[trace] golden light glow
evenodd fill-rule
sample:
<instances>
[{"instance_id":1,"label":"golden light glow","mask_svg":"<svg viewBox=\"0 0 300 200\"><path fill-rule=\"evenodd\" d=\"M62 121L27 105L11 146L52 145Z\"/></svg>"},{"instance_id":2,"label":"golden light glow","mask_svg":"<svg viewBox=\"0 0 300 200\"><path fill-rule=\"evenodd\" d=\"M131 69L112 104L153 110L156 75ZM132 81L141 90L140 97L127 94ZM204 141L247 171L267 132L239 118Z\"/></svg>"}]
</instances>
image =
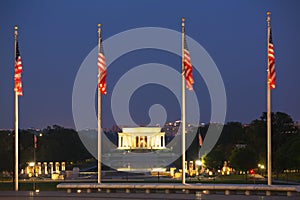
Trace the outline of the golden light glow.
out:
<instances>
[{"instance_id":1,"label":"golden light glow","mask_svg":"<svg viewBox=\"0 0 300 200\"><path fill-rule=\"evenodd\" d=\"M202 165L202 161L200 160L196 160L195 163L196 165L201 166Z\"/></svg>"}]
</instances>

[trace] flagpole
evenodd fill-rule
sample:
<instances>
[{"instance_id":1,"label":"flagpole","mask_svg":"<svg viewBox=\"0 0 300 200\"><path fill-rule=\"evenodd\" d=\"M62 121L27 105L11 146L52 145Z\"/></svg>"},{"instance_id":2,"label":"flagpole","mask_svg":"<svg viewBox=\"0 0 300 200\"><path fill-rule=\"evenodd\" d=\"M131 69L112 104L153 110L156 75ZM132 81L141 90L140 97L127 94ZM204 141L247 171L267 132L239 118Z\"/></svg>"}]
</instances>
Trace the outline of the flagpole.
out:
<instances>
[{"instance_id":1,"label":"flagpole","mask_svg":"<svg viewBox=\"0 0 300 200\"><path fill-rule=\"evenodd\" d=\"M182 114L181 112L182 116L182 184L185 184L185 176L186 172L185 165L185 128L186 123L185 114L185 75L184 58L184 36L185 32L184 28L185 24L184 23L185 19L186 18L182 17Z\"/></svg>"},{"instance_id":2,"label":"flagpole","mask_svg":"<svg viewBox=\"0 0 300 200\"><path fill-rule=\"evenodd\" d=\"M268 185L271 185L272 183L272 173L271 154L271 94L269 82L270 73L269 64L269 58L267 64L268 68L267 73L268 71L267 86L267 153L268 171ZM267 14L268 32L267 30L267 49L269 49L270 33L270 16L271 12L268 11Z\"/></svg>"},{"instance_id":3,"label":"flagpole","mask_svg":"<svg viewBox=\"0 0 300 200\"><path fill-rule=\"evenodd\" d=\"M18 153L18 95L16 89L15 92L15 170L14 174L15 178L15 191L18 191L18 164L19 166L18 162L19 158ZM16 26L14 26L14 62L15 60L14 65L16 62L16 54L18 31L18 27Z\"/></svg>"},{"instance_id":4,"label":"flagpole","mask_svg":"<svg viewBox=\"0 0 300 200\"><path fill-rule=\"evenodd\" d=\"M98 162L98 184L102 183L101 182L101 93L99 85L100 81L100 70L98 67L98 82L97 86L98 90L98 152L97 156ZM98 53L100 52L101 34L101 24L98 24ZM98 58L98 55L97 56Z\"/></svg>"}]
</instances>

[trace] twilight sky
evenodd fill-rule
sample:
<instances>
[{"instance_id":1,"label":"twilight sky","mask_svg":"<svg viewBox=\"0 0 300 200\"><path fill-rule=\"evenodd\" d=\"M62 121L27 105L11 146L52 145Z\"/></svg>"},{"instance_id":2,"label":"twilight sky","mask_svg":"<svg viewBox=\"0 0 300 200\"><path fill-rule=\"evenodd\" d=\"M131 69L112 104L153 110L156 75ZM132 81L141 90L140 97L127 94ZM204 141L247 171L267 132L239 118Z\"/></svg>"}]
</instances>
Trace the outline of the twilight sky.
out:
<instances>
[{"instance_id":1,"label":"twilight sky","mask_svg":"<svg viewBox=\"0 0 300 200\"><path fill-rule=\"evenodd\" d=\"M300 2L296 0L285 1L281 0L266 1L234 0L223 1L211 0L186 1L130 0L121 1L113 0L64 1L58 0L45 1L33 0L2 0L0 4L0 129L14 128L14 95L13 91L14 55L13 25L19 25L19 46L23 64L22 82L24 95L19 98L20 119L19 128L35 127L40 128L55 124L67 127L74 127L72 111L72 91L76 75L82 63L87 56L97 45L97 23L103 24L103 40L107 39L114 35L127 30L143 27L161 27L181 32L181 16L186 17L186 34L204 47L216 64L224 82L227 99L227 108L226 121L237 121L248 123L257 118L266 110L266 70L267 34L266 11L270 10L275 52L275 65L277 76L276 89L272 91L272 111L279 111L289 113L295 121L300 121L300 94L299 90L300 82L299 52L300 40ZM180 71L180 57L168 52L151 49L144 49L131 52L120 57L109 66L107 82L108 86L108 94L103 97L103 127L110 127L115 123L111 113L110 104L111 92L114 86L121 76L137 65L149 63L161 63ZM180 119L180 110L178 102L172 93L167 88L154 84L150 84L139 88L132 96L130 102L130 114L137 124L149 124L148 110L152 104L160 104L165 107L168 121ZM194 90L199 100L199 105L201 112L201 122L210 122L210 100L208 90L200 74L195 72L194 76L195 80Z\"/></svg>"}]
</instances>

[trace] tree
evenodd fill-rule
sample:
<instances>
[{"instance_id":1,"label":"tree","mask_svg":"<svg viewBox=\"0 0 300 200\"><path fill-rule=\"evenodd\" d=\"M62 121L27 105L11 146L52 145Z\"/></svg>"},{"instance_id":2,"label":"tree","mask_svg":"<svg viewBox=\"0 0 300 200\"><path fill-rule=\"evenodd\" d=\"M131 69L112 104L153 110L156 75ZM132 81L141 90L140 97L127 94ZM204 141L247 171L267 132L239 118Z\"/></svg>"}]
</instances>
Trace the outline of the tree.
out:
<instances>
[{"instance_id":1,"label":"tree","mask_svg":"<svg viewBox=\"0 0 300 200\"><path fill-rule=\"evenodd\" d=\"M40 162L48 161L71 161L75 162L84 160L88 158L92 158L92 156L86 149L82 143L76 131L72 129L67 129L56 125L52 128L48 127L43 135L38 137L36 153L36 160ZM0 171L13 171L14 162L14 136L13 132L7 131L0 131L0 153L1 159L5 162L0 162ZM19 157L20 161L19 163L22 168L26 167L26 162L33 161L34 141L33 132L30 130L19 130Z\"/></svg>"},{"instance_id":2,"label":"tree","mask_svg":"<svg viewBox=\"0 0 300 200\"><path fill-rule=\"evenodd\" d=\"M0 165L0 171L13 171L14 161L14 134L9 131L0 131L0 156L1 160Z\"/></svg>"},{"instance_id":3,"label":"tree","mask_svg":"<svg viewBox=\"0 0 300 200\"><path fill-rule=\"evenodd\" d=\"M204 157L205 166L209 169L215 170L217 169L221 169L225 160L227 160L225 156L224 151L221 151L220 149L220 145L218 146L212 150L209 154Z\"/></svg>"},{"instance_id":4,"label":"tree","mask_svg":"<svg viewBox=\"0 0 300 200\"><path fill-rule=\"evenodd\" d=\"M299 169L300 163L300 147L299 149L300 143L300 134L298 129L298 133L291 137L289 139L281 149L280 147L281 158L280 158L280 154L278 159L284 159L281 163L274 163L277 164L285 165L281 168L284 169ZM275 160L277 160L276 158Z\"/></svg>"},{"instance_id":5,"label":"tree","mask_svg":"<svg viewBox=\"0 0 300 200\"><path fill-rule=\"evenodd\" d=\"M267 142L266 123L265 121L260 119L255 119L257 120L252 121L250 125L249 126L245 128L245 134L246 132L245 140L248 148L252 149L254 151L258 158L258 162L261 163L266 163L266 159L267 153L266 155L267 146L266 148Z\"/></svg>"},{"instance_id":6,"label":"tree","mask_svg":"<svg viewBox=\"0 0 300 200\"><path fill-rule=\"evenodd\" d=\"M245 142L245 132L243 126L240 122L228 122L228 123L224 125L220 138L218 141L217 146L220 152L223 152L224 156L228 159L230 156L232 152L232 148L233 150L237 144L244 144Z\"/></svg>"},{"instance_id":7,"label":"tree","mask_svg":"<svg viewBox=\"0 0 300 200\"><path fill-rule=\"evenodd\" d=\"M300 137L296 138L294 139L296 140L291 140L291 142L289 146L288 147L287 152L285 152L287 156L288 164L289 168L292 169L299 169L300 163Z\"/></svg>"},{"instance_id":8,"label":"tree","mask_svg":"<svg viewBox=\"0 0 300 200\"><path fill-rule=\"evenodd\" d=\"M37 159L47 161L78 161L86 159L93 157L86 149L83 145L79 137L77 132L75 130L71 129L64 128L57 125L54 125L52 129L47 129L47 133L38 139Z\"/></svg>"},{"instance_id":9,"label":"tree","mask_svg":"<svg viewBox=\"0 0 300 200\"><path fill-rule=\"evenodd\" d=\"M272 124L271 128L272 142L272 159L273 163L272 167L275 171L277 175L285 169L290 167L290 163L289 165L291 159L289 155L289 147L291 146L290 142L293 141L297 134L299 135L297 128L294 124L293 120L288 114L280 112L276 112L271 114L271 120ZM267 116L264 112L260 118L253 121L246 130L246 134L248 147L252 149L258 156L259 163L266 163L266 159L267 155L266 153L267 147Z\"/></svg>"},{"instance_id":10,"label":"tree","mask_svg":"<svg viewBox=\"0 0 300 200\"><path fill-rule=\"evenodd\" d=\"M230 157L230 162L233 168L237 169L238 170L246 171L246 181L247 179L247 171L256 167L257 165L257 156L255 152L250 149L246 147L247 148L239 149L235 149Z\"/></svg>"},{"instance_id":11,"label":"tree","mask_svg":"<svg viewBox=\"0 0 300 200\"><path fill-rule=\"evenodd\" d=\"M245 132L243 126L240 122L228 122L228 123L224 125L221 135L216 145L208 155L206 155L204 159L206 167L210 169L218 169L222 168L224 161L228 160L228 159L232 153L232 149L234 149L237 144L244 144L245 142Z\"/></svg>"},{"instance_id":12,"label":"tree","mask_svg":"<svg viewBox=\"0 0 300 200\"><path fill-rule=\"evenodd\" d=\"M297 128L296 128L292 119L288 114L280 112L277 112L272 114L272 144L273 164L274 162L273 167L275 170L278 179L279 172L280 173L285 169L289 167L288 162L289 158L287 153L289 148L289 141L290 141L296 136L297 132Z\"/></svg>"}]
</instances>

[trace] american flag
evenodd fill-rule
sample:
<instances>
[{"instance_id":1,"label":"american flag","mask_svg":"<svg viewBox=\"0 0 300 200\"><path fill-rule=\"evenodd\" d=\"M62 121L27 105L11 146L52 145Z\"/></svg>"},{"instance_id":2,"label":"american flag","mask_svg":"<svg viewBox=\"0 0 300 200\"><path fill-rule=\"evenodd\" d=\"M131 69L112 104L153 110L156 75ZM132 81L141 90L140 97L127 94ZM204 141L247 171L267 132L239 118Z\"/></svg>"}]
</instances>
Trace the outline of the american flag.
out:
<instances>
[{"instance_id":1,"label":"american flag","mask_svg":"<svg viewBox=\"0 0 300 200\"><path fill-rule=\"evenodd\" d=\"M34 147L36 150L37 146L37 135L34 134Z\"/></svg>"},{"instance_id":2,"label":"american flag","mask_svg":"<svg viewBox=\"0 0 300 200\"><path fill-rule=\"evenodd\" d=\"M104 53L102 42L102 38L100 41L100 50L98 54L98 70L100 74L98 74L98 86L102 94L106 94L107 93L106 88L106 63Z\"/></svg>"},{"instance_id":3,"label":"american flag","mask_svg":"<svg viewBox=\"0 0 300 200\"><path fill-rule=\"evenodd\" d=\"M21 58L19 50L18 42L16 43L16 47L15 64L15 72L14 76L15 84L14 90L15 92L18 96L22 96L23 95L22 90L21 74L22 72L22 65Z\"/></svg>"},{"instance_id":4,"label":"american flag","mask_svg":"<svg viewBox=\"0 0 300 200\"><path fill-rule=\"evenodd\" d=\"M199 133L198 136L199 146L202 147L203 143L203 141L201 133Z\"/></svg>"},{"instance_id":5,"label":"american flag","mask_svg":"<svg viewBox=\"0 0 300 200\"><path fill-rule=\"evenodd\" d=\"M270 89L274 89L275 87L276 76L275 67L275 61L274 50L272 38L272 32L270 27L269 43L268 46L268 72L269 70L268 77L268 82Z\"/></svg>"},{"instance_id":6,"label":"american flag","mask_svg":"<svg viewBox=\"0 0 300 200\"><path fill-rule=\"evenodd\" d=\"M192 73L192 66L190 56L190 54L188 50L187 43L185 35L184 36L184 56L183 54L184 58L183 58L185 73L186 82L186 86L189 90L193 90L193 85L194 81Z\"/></svg>"}]
</instances>

